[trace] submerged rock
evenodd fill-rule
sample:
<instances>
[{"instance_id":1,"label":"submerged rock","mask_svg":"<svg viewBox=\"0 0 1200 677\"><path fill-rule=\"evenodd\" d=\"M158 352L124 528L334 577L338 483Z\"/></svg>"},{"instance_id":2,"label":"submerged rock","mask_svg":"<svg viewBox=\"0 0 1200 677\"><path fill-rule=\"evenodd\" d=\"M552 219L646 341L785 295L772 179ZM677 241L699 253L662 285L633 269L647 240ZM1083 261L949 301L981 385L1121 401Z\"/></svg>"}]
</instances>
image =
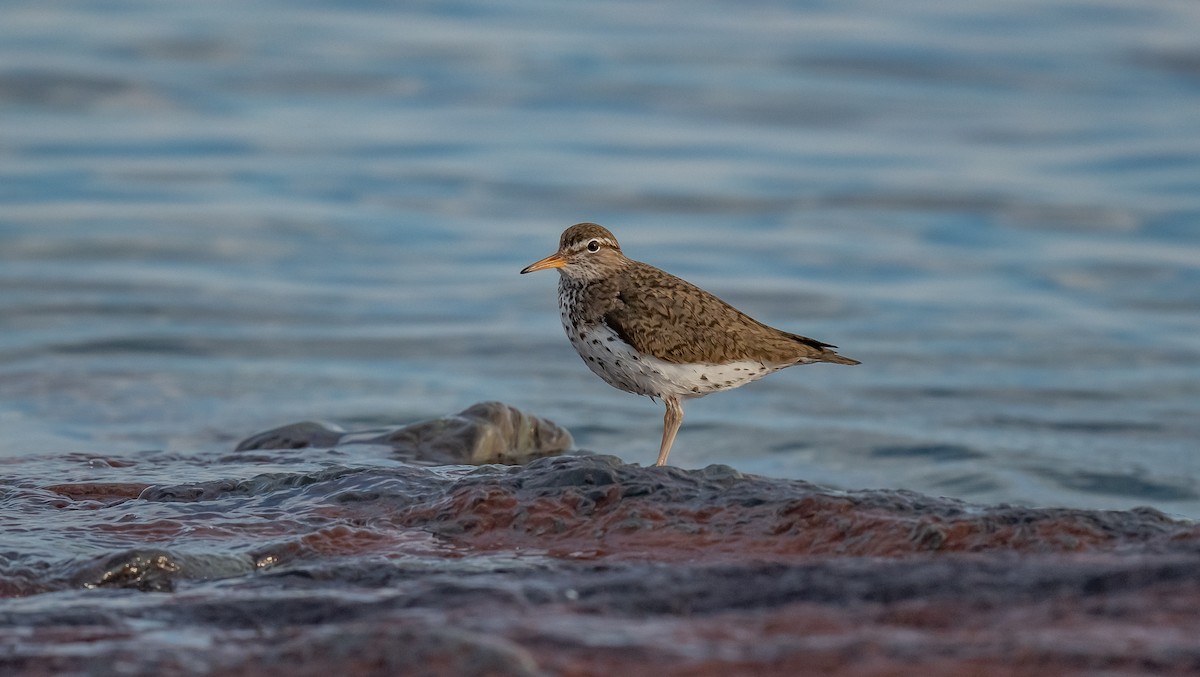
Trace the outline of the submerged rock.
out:
<instances>
[{"instance_id":1,"label":"submerged rock","mask_svg":"<svg viewBox=\"0 0 1200 677\"><path fill-rule=\"evenodd\" d=\"M426 627L418 623L398 623L393 621L340 624L311 631L268 653L261 662L247 663L233 668L222 677L261 677L263 664L269 666L274 672L292 677L327 677L331 675L485 675L491 677L541 677L546 674L538 669L536 659L515 643L481 633L442 627Z\"/></svg>"},{"instance_id":2,"label":"submerged rock","mask_svg":"<svg viewBox=\"0 0 1200 677\"><path fill-rule=\"evenodd\" d=\"M476 404L458 414L396 428L349 432L332 425L310 421L292 424L253 435L238 444L235 451L276 449L327 448L351 444L388 445L401 460L425 463L452 464L523 464L537 458L560 455L573 446L573 438L567 430L548 420L527 414L507 404L490 401Z\"/></svg>"},{"instance_id":3,"label":"submerged rock","mask_svg":"<svg viewBox=\"0 0 1200 677\"><path fill-rule=\"evenodd\" d=\"M168 592L174 590L177 580L206 580L230 577L252 573L256 563L247 555L231 555L175 553L159 549L138 549L117 554L82 566L73 577L73 584L86 588L129 588L145 592Z\"/></svg>"}]
</instances>

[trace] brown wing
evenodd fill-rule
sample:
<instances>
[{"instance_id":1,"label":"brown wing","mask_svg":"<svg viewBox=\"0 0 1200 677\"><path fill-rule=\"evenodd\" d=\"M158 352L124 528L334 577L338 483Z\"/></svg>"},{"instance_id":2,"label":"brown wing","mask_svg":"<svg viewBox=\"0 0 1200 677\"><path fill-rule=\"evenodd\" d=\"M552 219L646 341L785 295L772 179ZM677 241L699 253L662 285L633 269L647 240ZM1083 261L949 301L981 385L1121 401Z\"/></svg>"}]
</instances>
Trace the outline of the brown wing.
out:
<instances>
[{"instance_id":1,"label":"brown wing","mask_svg":"<svg viewBox=\"0 0 1200 677\"><path fill-rule=\"evenodd\" d=\"M829 350L833 346L805 337L781 331L760 323L713 295L677 277L646 264L634 262L621 277L616 303L604 316L605 323L637 350L673 363L723 363L748 359L770 364L790 364L805 360L856 363Z\"/></svg>"}]
</instances>

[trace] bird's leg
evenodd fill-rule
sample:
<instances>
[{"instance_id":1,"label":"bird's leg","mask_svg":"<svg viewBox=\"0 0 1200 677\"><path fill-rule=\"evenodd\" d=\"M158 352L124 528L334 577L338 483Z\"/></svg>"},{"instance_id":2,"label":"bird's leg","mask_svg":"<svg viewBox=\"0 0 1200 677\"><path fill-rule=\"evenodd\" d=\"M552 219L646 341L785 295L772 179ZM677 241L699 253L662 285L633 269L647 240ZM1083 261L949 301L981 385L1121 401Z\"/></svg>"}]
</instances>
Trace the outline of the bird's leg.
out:
<instances>
[{"instance_id":1,"label":"bird's leg","mask_svg":"<svg viewBox=\"0 0 1200 677\"><path fill-rule=\"evenodd\" d=\"M673 443L683 419L683 411L678 398L673 396L663 397L666 408L664 419L664 428L662 442L656 465L661 466L665 465Z\"/></svg>"}]
</instances>

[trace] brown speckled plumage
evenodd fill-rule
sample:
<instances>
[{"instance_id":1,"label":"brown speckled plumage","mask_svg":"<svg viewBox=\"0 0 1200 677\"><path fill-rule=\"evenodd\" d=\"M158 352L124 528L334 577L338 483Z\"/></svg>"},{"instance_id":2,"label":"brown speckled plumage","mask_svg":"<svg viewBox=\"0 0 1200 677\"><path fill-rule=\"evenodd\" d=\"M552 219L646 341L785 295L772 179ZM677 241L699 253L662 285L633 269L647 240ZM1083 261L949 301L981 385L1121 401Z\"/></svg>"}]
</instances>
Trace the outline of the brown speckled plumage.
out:
<instances>
[{"instance_id":1,"label":"brown speckled plumage","mask_svg":"<svg viewBox=\"0 0 1200 677\"><path fill-rule=\"evenodd\" d=\"M784 367L817 362L853 365L860 362L837 354L832 345L770 327L750 317L710 293L660 269L625 257L612 233L597 224L579 223L563 231L558 252L524 269L522 273L552 267L560 269L559 302L565 331L590 368L613 386L628 391L662 398L668 407L658 465L664 464L682 417L680 400L742 385Z\"/></svg>"},{"instance_id":2,"label":"brown speckled plumage","mask_svg":"<svg viewBox=\"0 0 1200 677\"><path fill-rule=\"evenodd\" d=\"M755 320L713 295L675 276L643 263L632 261L616 279L616 294L609 296L609 290L597 289L583 297L597 305L606 306L602 319L636 349L676 364L693 362L722 363L748 359L771 364L792 364L802 361L822 361L849 364L857 363L834 353L833 346L812 339L772 328Z\"/></svg>"}]
</instances>

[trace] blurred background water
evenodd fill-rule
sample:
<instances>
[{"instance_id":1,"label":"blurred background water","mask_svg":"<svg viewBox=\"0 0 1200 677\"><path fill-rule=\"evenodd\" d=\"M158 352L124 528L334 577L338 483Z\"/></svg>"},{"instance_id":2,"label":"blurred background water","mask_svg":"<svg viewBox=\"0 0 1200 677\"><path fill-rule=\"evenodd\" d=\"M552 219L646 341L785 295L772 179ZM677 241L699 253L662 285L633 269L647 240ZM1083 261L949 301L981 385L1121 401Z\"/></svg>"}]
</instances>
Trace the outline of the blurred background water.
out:
<instances>
[{"instance_id":1,"label":"blurred background water","mask_svg":"<svg viewBox=\"0 0 1200 677\"><path fill-rule=\"evenodd\" d=\"M552 252L563 227L589 219L614 229L627 254L683 276L773 325L836 344L863 367L810 366L786 371L743 389L692 402L671 461L686 468L724 462L744 471L859 488L906 488L978 501L1121 508L1145 504L1200 518L1200 5L1193 0L720 2L354 2L209 0L190 2L0 2L0 460L12 475L56 477L96 456L136 458L152 450L214 455L255 431L313 417L353 427L401 423L455 412L479 400L500 399L568 426L581 446L645 464L654 462L662 408L606 386L584 367L561 333L553 272L519 277L519 268Z\"/></svg>"}]
</instances>

